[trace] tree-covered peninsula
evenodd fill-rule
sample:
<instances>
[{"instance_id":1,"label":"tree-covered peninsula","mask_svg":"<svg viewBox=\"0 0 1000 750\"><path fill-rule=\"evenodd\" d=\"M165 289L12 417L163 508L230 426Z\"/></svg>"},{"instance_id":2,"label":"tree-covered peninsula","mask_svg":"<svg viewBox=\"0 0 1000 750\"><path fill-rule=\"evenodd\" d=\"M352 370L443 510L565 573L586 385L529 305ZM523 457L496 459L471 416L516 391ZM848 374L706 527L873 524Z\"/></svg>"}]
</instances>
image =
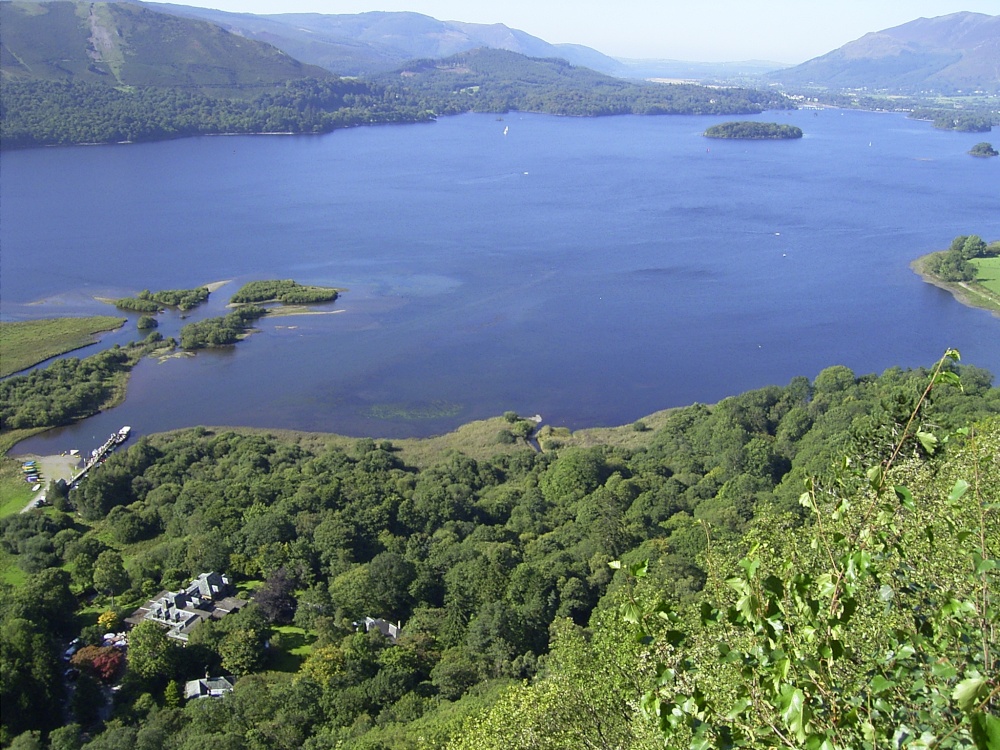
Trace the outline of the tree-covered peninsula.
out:
<instances>
[{"instance_id":1,"label":"tree-covered peninsula","mask_svg":"<svg viewBox=\"0 0 1000 750\"><path fill-rule=\"evenodd\" d=\"M971 306L984 308L1000 315L1000 240L989 244L977 235L961 235L954 239L948 250L928 254L914 261L911 267L927 281L950 291L957 299Z\"/></svg>"},{"instance_id":2,"label":"tree-covered peninsula","mask_svg":"<svg viewBox=\"0 0 1000 750\"><path fill-rule=\"evenodd\" d=\"M997 652L1000 453L1000 394L987 372L945 358L932 368L860 376L842 366L723 400L650 415L646 427L563 434L543 452L496 437L518 420L497 418L430 441L393 441L201 428L143 438L110 458L54 507L0 519L0 690L3 744L104 749L123 747L333 748L677 748L694 746L831 747L890 746L904 723L911 739L948 736L956 747L992 748L1000 675L991 661ZM194 627L185 646L149 621L131 631L124 668L102 662L105 637L160 590L178 590L210 570L226 573L250 606ZM217 697L184 699L184 684L206 678L227 675L234 689ZM87 654L67 666L61 657L76 638Z\"/></svg>"},{"instance_id":3,"label":"tree-covered peninsula","mask_svg":"<svg viewBox=\"0 0 1000 750\"><path fill-rule=\"evenodd\" d=\"M742 121L731 121L709 127L704 133L705 137L720 139L775 140L797 139L804 137L801 129L795 126L770 122Z\"/></svg>"}]
</instances>

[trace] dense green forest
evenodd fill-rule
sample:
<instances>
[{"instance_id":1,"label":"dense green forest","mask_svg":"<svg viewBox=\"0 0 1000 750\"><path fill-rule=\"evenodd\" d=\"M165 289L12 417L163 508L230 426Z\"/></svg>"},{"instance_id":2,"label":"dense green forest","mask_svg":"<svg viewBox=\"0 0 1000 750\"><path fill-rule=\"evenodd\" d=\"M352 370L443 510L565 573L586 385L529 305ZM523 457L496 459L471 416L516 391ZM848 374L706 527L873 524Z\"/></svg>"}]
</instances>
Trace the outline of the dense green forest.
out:
<instances>
[{"instance_id":1,"label":"dense green forest","mask_svg":"<svg viewBox=\"0 0 1000 750\"><path fill-rule=\"evenodd\" d=\"M107 351L82 359L73 357L57 360L47 367L0 381L0 431L66 425L96 413L124 392L128 374L134 365L158 343L155 333L151 339L124 347L115 346Z\"/></svg>"},{"instance_id":2,"label":"dense green forest","mask_svg":"<svg viewBox=\"0 0 1000 750\"><path fill-rule=\"evenodd\" d=\"M709 127L704 133L706 137L722 139L737 139L768 140L794 139L803 138L803 131L795 126L784 124L750 121L731 121Z\"/></svg>"},{"instance_id":3,"label":"dense green forest","mask_svg":"<svg viewBox=\"0 0 1000 750\"><path fill-rule=\"evenodd\" d=\"M654 431L625 427L633 447L576 447L568 434L558 450L537 451L499 437L520 420L496 419L496 443L428 454L386 441L196 429L145 438L114 456L53 508L0 520L0 547L28 576L19 586L0 586L3 739L21 747L72 747L103 748L419 748L647 748L667 747L864 747L863 735L883 739L905 723L909 732L897 747L918 747L923 732L941 738L940 747L988 747L996 733L996 656L1000 395L988 372L943 359L940 368L859 376L843 366L724 400L671 411ZM197 629L184 649L147 624L133 631L125 670L91 650L75 683L63 680L60 654L71 637L100 648L101 634L147 598L209 569L225 572L255 595L250 608ZM207 671L237 677L235 692L223 698L182 702L179 686ZM403 624L396 644L352 625L367 615ZM882 648L911 635L926 639L885 663ZM119 684L110 715L101 720L102 684ZM950 505L943 500L960 477L969 492ZM808 656L807 628L814 628L818 657ZM844 603L814 622L831 597ZM829 692L846 687L831 716ZM859 695L852 719L837 712ZM861 544L838 563L842 544Z\"/></svg>"},{"instance_id":4,"label":"dense green forest","mask_svg":"<svg viewBox=\"0 0 1000 750\"><path fill-rule=\"evenodd\" d=\"M341 79L293 81L250 98L228 98L168 87L136 87L125 89L78 81L17 81L4 79L0 85L0 136L3 148L86 143L136 142L199 135L230 133L245 134L274 132L320 133L363 124L429 121L431 115L388 98L380 88L364 82Z\"/></svg>"}]
</instances>

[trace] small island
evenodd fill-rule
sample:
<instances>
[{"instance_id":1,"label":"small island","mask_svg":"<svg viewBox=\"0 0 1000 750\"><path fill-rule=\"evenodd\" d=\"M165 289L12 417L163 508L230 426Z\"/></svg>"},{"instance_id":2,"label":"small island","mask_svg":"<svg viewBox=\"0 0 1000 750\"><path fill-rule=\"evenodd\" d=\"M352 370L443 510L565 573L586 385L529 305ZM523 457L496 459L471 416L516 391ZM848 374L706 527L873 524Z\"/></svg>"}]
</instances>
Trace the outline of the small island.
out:
<instances>
[{"instance_id":1,"label":"small island","mask_svg":"<svg viewBox=\"0 0 1000 750\"><path fill-rule=\"evenodd\" d=\"M803 137L803 131L795 126L770 122L742 121L731 121L709 127L703 134L707 138L726 139L757 140L781 140L798 139Z\"/></svg>"},{"instance_id":2,"label":"small island","mask_svg":"<svg viewBox=\"0 0 1000 750\"><path fill-rule=\"evenodd\" d=\"M981 142L972 147L968 153L973 156L982 158L995 157L1000 154L989 142Z\"/></svg>"},{"instance_id":3,"label":"small island","mask_svg":"<svg viewBox=\"0 0 1000 750\"><path fill-rule=\"evenodd\" d=\"M950 292L963 304L992 311L996 315L1000 316L1000 241L988 244L976 235L962 235L954 239L948 250L928 254L914 261L911 266L924 280Z\"/></svg>"},{"instance_id":4,"label":"small island","mask_svg":"<svg viewBox=\"0 0 1000 750\"><path fill-rule=\"evenodd\" d=\"M334 288L302 285L292 280L267 280L247 283L236 292L231 299L231 304L265 303L276 302L287 305L314 304L336 301L340 291Z\"/></svg>"},{"instance_id":5,"label":"small island","mask_svg":"<svg viewBox=\"0 0 1000 750\"><path fill-rule=\"evenodd\" d=\"M183 312L188 311L208 300L210 293L209 287L203 286L192 289L176 290L166 290L154 292L144 290L134 297L125 297L113 301L118 309L144 313L158 313L165 307L175 307Z\"/></svg>"},{"instance_id":6,"label":"small island","mask_svg":"<svg viewBox=\"0 0 1000 750\"><path fill-rule=\"evenodd\" d=\"M340 289L303 285L291 280L264 280L249 282L242 287L230 298L230 306L235 309L225 316L210 318L184 326L180 333L180 347L186 351L232 345L249 335L256 320L267 315L298 314L303 312L302 306L332 302L338 298ZM266 308L261 305L273 303L278 306Z\"/></svg>"}]
</instances>

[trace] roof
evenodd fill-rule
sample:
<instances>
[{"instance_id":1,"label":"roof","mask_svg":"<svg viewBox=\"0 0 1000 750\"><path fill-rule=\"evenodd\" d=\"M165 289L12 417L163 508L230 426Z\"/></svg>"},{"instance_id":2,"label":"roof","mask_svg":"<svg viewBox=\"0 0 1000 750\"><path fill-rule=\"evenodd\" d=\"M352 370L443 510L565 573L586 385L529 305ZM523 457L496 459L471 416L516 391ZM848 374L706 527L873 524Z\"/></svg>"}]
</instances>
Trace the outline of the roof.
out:
<instances>
[{"instance_id":1,"label":"roof","mask_svg":"<svg viewBox=\"0 0 1000 750\"><path fill-rule=\"evenodd\" d=\"M134 626L145 620L156 622L168 629L167 636L186 642L191 631L202 621L208 619L219 619L242 608L248 602L229 595L233 590L227 577L214 572L200 574L182 591L162 591L124 620Z\"/></svg>"},{"instance_id":2,"label":"roof","mask_svg":"<svg viewBox=\"0 0 1000 750\"><path fill-rule=\"evenodd\" d=\"M189 699L193 698L214 697L220 696L232 691L234 687L234 683L231 678L224 676L217 677L207 677L204 679L188 681L185 685L185 698Z\"/></svg>"}]
</instances>

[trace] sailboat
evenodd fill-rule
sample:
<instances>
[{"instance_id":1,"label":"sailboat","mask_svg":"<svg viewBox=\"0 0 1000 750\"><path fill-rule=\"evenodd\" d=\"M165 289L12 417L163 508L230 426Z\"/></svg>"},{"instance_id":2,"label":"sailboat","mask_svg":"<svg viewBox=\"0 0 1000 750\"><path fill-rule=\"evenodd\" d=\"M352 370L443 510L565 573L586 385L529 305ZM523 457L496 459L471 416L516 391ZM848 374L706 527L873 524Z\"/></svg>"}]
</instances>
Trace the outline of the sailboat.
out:
<instances>
[{"instance_id":1,"label":"sailboat","mask_svg":"<svg viewBox=\"0 0 1000 750\"><path fill-rule=\"evenodd\" d=\"M505 126L503 133L503 135L507 135L509 131L509 127L507 126Z\"/></svg>"}]
</instances>

